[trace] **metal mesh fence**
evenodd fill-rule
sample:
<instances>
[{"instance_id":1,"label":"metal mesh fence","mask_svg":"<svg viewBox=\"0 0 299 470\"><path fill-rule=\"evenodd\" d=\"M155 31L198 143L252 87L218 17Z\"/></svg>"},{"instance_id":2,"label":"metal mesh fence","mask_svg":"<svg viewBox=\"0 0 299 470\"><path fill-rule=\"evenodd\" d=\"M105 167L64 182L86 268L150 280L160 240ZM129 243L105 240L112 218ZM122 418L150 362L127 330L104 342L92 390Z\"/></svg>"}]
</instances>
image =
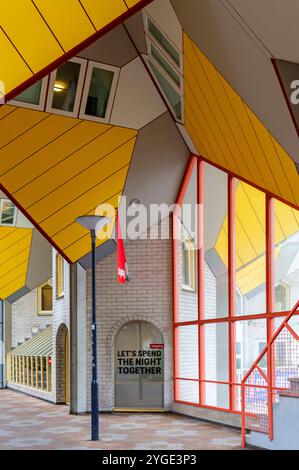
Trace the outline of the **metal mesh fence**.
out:
<instances>
[{"instance_id":1,"label":"metal mesh fence","mask_svg":"<svg viewBox=\"0 0 299 470\"><path fill-rule=\"evenodd\" d=\"M273 395L273 402L277 404L280 395L299 396L299 339L297 335L290 325L286 325L281 331L271 346L273 369L273 377L272 381Z\"/></svg>"},{"instance_id":2,"label":"metal mesh fence","mask_svg":"<svg viewBox=\"0 0 299 470\"><path fill-rule=\"evenodd\" d=\"M278 403L281 396L299 396L299 337L295 331L288 322L284 324L282 329L273 338L263 355L259 357L259 363L256 364L251 372L245 379L242 385L242 390L243 436L246 429L268 434L272 439L273 433L273 404ZM270 369L262 368L260 364L265 363L265 357L267 358Z\"/></svg>"},{"instance_id":3,"label":"metal mesh fence","mask_svg":"<svg viewBox=\"0 0 299 470\"><path fill-rule=\"evenodd\" d=\"M268 382L263 375L268 373L261 369L255 368L250 375L244 384L244 396L243 394L244 401L243 405L246 419L245 423L246 429L252 430L265 433L269 433L269 409L268 394L269 396Z\"/></svg>"}]
</instances>

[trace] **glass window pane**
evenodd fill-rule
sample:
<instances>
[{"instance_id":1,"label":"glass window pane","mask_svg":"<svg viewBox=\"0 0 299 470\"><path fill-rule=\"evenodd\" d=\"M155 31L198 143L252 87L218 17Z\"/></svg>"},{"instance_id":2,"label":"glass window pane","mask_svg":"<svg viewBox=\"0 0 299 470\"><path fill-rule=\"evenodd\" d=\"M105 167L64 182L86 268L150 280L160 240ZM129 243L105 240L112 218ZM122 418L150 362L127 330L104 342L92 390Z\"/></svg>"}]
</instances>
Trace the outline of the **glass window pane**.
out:
<instances>
[{"instance_id":1,"label":"glass window pane","mask_svg":"<svg viewBox=\"0 0 299 470\"><path fill-rule=\"evenodd\" d=\"M199 404L199 384L198 382L182 380L177 380L177 391L178 395L177 399L185 402L195 404Z\"/></svg>"},{"instance_id":2,"label":"glass window pane","mask_svg":"<svg viewBox=\"0 0 299 470\"><path fill-rule=\"evenodd\" d=\"M190 284L190 260L189 256L190 256L187 244L185 243L184 242L182 246L183 254L183 283L185 286L189 286Z\"/></svg>"},{"instance_id":3,"label":"glass window pane","mask_svg":"<svg viewBox=\"0 0 299 470\"><path fill-rule=\"evenodd\" d=\"M16 97L15 96L14 101L18 101L20 102L27 103L35 105L39 105L42 84L42 80L41 80L36 83L20 94Z\"/></svg>"},{"instance_id":4,"label":"glass window pane","mask_svg":"<svg viewBox=\"0 0 299 470\"><path fill-rule=\"evenodd\" d=\"M198 379L199 375L198 358L198 325L192 325L190 326L185 326L179 327L177 332L178 336L179 358L178 371L179 377L184 378Z\"/></svg>"},{"instance_id":5,"label":"glass window pane","mask_svg":"<svg viewBox=\"0 0 299 470\"><path fill-rule=\"evenodd\" d=\"M251 186L239 181L236 190L236 283L237 287L236 296L236 314L239 315L257 314L266 312L266 258L265 254L266 250L265 204L265 194Z\"/></svg>"},{"instance_id":6,"label":"glass window pane","mask_svg":"<svg viewBox=\"0 0 299 470\"><path fill-rule=\"evenodd\" d=\"M205 386L205 405L218 407L223 408L229 408L229 385L222 384L206 383Z\"/></svg>"},{"instance_id":7,"label":"glass window pane","mask_svg":"<svg viewBox=\"0 0 299 470\"><path fill-rule=\"evenodd\" d=\"M173 88L169 82L152 62L153 61L149 61L149 64L159 83L169 102L174 111L175 115L177 119L181 119L182 117L181 101L181 97L177 91Z\"/></svg>"},{"instance_id":8,"label":"glass window pane","mask_svg":"<svg viewBox=\"0 0 299 470\"><path fill-rule=\"evenodd\" d=\"M213 323L204 325L205 355L205 375L204 379L215 381L229 381L229 352L228 329L228 323Z\"/></svg>"},{"instance_id":9,"label":"glass window pane","mask_svg":"<svg viewBox=\"0 0 299 470\"><path fill-rule=\"evenodd\" d=\"M53 306L52 305L52 288L50 285L46 285L41 288L41 307L42 311L52 311Z\"/></svg>"},{"instance_id":10,"label":"glass window pane","mask_svg":"<svg viewBox=\"0 0 299 470\"><path fill-rule=\"evenodd\" d=\"M274 233L275 241L275 249L274 253L275 259L275 312L290 310L299 298L299 212L296 210L278 201L275 201L274 209L275 219L275 229Z\"/></svg>"},{"instance_id":11,"label":"glass window pane","mask_svg":"<svg viewBox=\"0 0 299 470\"><path fill-rule=\"evenodd\" d=\"M299 357L299 342L289 330L285 326L279 333L272 347L272 357L274 361L275 381L275 387L290 389L290 380L288 379L298 377L299 373L298 371ZM294 315L288 322L289 327L293 330L294 334L298 336L299 330L299 315ZM275 330L276 332L286 318L286 317L280 317L275 319Z\"/></svg>"},{"instance_id":12,"label":"glass window pane","mask_svg":"<svg viewBox=\"0 0 299 470\"><path fill-rule=\"evenodd\" d=\"M241 383L243 378L249 369L253 364L265 346L267 341L266 320L264 319L260 319L258 320L249 320L236 322L236 340L241 346L241 350L237 357L241 360L237 361L236 380L237 383ZM267 368L267 360L265 356L259 364L266 374Z\"/></svg>"},{"instance_id":13,"label":"glass window pane","mask_svg":"<svg viewBox=\"0 0 299 470\"><path fill-rule=\"evenodd\" d=\"M178 219L179 226L180 240L178 244L178 272L179 276L178 281L178 321L196 321L198 318L198 302L197 279L197 252L196 247L197 207L196 208L197 193L197 172L195 167L188 187L182 205L181 219ZM183 241L191 242L191 247L195 249L190 252L187 250L183 250ZM188 270L187 264L190 260L192 269ZM186 284L187 280L191 280L191 284ZM184 288L189 286L189 289Z\"/></svg>"},{"instance_id":14,"label":"glass window pane","mask_svg":"<svg viewBox=\"0 0 299 470\"><path fill-rule=\"evenodd\" d=\"M223 172L205 163L205 188L204 211L204 248L205 252L204 269L204 282L205 318L219 318L228 316L228 243L227 220L227 175Z\"/></svg>"},{"instance_id":15,"label":"glass window pane","mask_svg":"<svg viewBox=\"0 0 299 470\"><path fill-rule=\"evenodd\" d=\"M177 85L179 87L181 86L181 82L179 74L175 72L174 68L168 63L153 44L151 44L151 53L167 73L170 77Z\"/></svg>"},{"instance_id":16,"label":"glass window pane","mask_svg":"<svg viewBox=\"0 0 299 470\"><path fill-rule=\"evenodd\" d=\"M13 203L11 201L7 200L2 200L2 204L1 221L2 224L11 225L13 225L14 221L15 211L15 207Z\"/></svg>"},{"instance_id":17,"label":"glass window pane","mask_svg":"<svg viewBox=\"0 0 299 470\"><path fill-rule=\"evenodd\" d=\"M78 82L79 78L81 65L78 63L72 62L70 61L61 66L57 71L54 87L54 92L52 104L52 108L68 112L73 112L74 108Z\"/></svg>"},{"instance_id":18,"label":"glass window pane","mask_svg":"<svg viewBox=\"0 0 299 470\"><path fill-rule=\"evenodd\" d=\"M93 70L88 95L85 112L86 115L93 116L101 118L105 118L112 84L114 75L114 72L94 67Z\"/></svg>"},{"instance_id":19,"label":"glass window pane","mask_svg":"<svg viewBox=\"0 0 299 470\"><path fill-rule=\"evenodd\" d=\"M160 45L168 54L174 61L179 67L180 65L180 56L179 54L169 41L155 25L149 18L148 20L148 29L152 36L157 40Z\"/></svg>"}]
</instances>

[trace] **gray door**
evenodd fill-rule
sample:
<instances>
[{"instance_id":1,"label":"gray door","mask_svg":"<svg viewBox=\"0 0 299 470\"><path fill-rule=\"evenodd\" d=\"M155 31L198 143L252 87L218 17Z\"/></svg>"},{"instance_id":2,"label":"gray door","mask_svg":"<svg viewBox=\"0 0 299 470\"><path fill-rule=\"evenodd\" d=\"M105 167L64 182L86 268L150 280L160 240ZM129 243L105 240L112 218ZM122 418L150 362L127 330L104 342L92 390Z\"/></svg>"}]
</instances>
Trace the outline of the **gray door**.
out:
<instances>
[{"instance_id":1,"label":"gray door","mask_svg":"<svg viewBox=\"0 0 299 470\"><path fill-rule=\"evenodd\" d=\"M164 347L162 334L155 326L147 322L141 321L127 323L118 333L115 342L115 408L143 409L159 409L163 408L164 383Z\"/></svg>"}]
</instances>

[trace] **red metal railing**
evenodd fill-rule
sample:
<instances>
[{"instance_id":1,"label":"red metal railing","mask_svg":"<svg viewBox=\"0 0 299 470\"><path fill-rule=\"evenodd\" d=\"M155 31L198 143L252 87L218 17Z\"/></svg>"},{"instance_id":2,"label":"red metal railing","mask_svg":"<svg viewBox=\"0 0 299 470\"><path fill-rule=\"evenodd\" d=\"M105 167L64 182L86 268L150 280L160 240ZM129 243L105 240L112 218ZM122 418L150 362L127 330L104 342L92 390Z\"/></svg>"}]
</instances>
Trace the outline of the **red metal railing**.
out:
<instances>
[{"instance_id":1,"label":"red metal railing","mask_svg":"<svg viewBox=\"0 0 299 470\"><path fill-rule=\"evenodd\" d=\"M269 435L269 439L273 440L273 405L278 402L280 395L299 396L299 336L291 326L292 320L299 307L299 300L274 334L271 339L243 378L241 387L242 407L242 447L246 446L246 430L261 432Z\"/></svg>"}]
</instances>

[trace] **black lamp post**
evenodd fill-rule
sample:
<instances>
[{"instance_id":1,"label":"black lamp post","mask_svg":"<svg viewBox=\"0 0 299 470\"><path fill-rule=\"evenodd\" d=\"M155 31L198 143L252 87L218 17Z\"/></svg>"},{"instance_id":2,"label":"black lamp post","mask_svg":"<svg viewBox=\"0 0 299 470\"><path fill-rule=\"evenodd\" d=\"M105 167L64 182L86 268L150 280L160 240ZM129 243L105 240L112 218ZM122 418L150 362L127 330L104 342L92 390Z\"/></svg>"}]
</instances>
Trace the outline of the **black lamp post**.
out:
<instances>
[{"instance_id":1,"label":"black lamp post","mask_svg":"<svg viewBox=\"0 0 299 470\"><path fill-rule=\"evenodd\" d=\"M75 220L82 226L90 231L92 250L92 372L91 395L91 441L99 441L99 403L98 380L97 357L97 336L96 313L96 232L106 226L110 222L109 218L101 216L81 216Z\"/></svg>"}]
</instances>

